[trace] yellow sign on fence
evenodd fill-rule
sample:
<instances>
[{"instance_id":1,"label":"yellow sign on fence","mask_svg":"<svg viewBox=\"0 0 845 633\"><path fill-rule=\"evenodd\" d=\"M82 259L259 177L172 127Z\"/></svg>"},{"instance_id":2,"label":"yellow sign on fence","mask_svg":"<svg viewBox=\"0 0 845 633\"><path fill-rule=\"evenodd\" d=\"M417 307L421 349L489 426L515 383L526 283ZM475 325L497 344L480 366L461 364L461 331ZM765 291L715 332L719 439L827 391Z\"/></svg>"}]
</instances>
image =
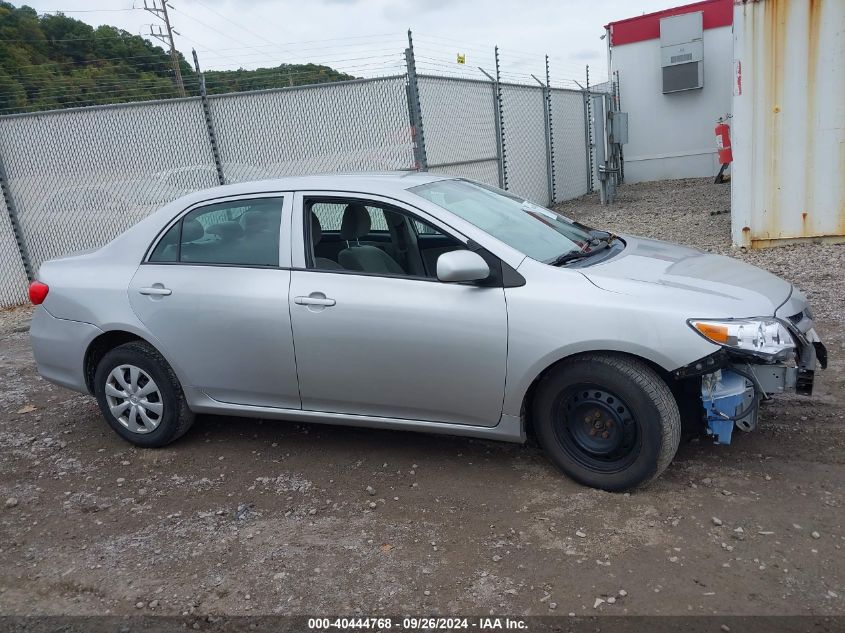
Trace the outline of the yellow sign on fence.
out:
<instances>
[{"instance_id":1,"label":"yellow sign on fence","mask_svg":"<svg viewBox=\"0 0 845 633\"><path fill-rule=\"evenodd\" d=\"M460 64L465 64L465 54L459 54L461 53L457 54L457 63Z\"/></svg>"}]
</instances>

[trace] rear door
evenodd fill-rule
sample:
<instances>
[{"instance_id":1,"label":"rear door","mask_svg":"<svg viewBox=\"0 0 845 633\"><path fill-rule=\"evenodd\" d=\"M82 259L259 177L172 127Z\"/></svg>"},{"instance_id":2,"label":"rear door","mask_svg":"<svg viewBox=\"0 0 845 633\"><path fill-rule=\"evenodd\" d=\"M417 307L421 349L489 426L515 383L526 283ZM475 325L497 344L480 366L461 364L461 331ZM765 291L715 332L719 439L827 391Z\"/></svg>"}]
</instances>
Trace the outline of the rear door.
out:
<instances>
[{"instance_id":1,"label":"rear door","mask_svg":"<svg viewBox=\"0 0 845 633\"><path fill-rule=\"evenodd\" d=\"M300 403L287 298L290 281L290 209L292 196L286 192L266 195L225 199L195 206L164 232L134 276L129 289L130 302L141 320L156 338L164 353L178 364L189 386L197 387L218 401L237 404L300 409Z\"/></svg>"},{"instance_id":2,"label":"rear door","mask_svg":"<svg viewBox=\"0 0 845 633\"><path fill-rule=\"evenodd\" d=\"M442 247L465 248L460 237L408 207L378 197L326 192L297 193L294 213L290 307L302 403L307 410L495 427L501 417L507 356L507 317L503 287L440 283L435 275L406 270L400 274L380 274L352 270L315 268L313 255L332 228L328 224L317 239L310 234L311 218L304 222L306 209L319 208L322 201L347 201L365 205L376 217L383 212L393 218L403 215L442 235ZM350 243L350 247L386 239L383 227L374 220L372 233ZM392 244L385 252L401 252L400 244Z\"/></svg>"}]
</instances>

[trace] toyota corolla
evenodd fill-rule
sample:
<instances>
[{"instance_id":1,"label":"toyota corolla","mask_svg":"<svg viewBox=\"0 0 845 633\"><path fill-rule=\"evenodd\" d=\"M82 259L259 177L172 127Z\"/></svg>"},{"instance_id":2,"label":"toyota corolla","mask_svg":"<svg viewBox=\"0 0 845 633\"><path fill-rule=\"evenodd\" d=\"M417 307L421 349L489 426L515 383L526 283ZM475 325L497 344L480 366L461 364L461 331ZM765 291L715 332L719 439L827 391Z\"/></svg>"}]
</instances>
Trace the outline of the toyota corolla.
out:
<instances>
[{"instance_id":1,"label":"toyota corolla","mask_svg":"<svg viewBox=\"0 0 845 633\"><path fill-rule=\"evenodd\" d=\"M499 189L460 179L410 173L306 176L231 185L190 194L163 207L99 250L45 262L29 291L36 308L30 335L39 371L50 382L95 396L106 422L126 440L142 447L161 447L184 435L198 413L421 431L521 442L531 428L551 461L577 482L609 490L624 490L656 478L671 462L684 429L728 444L733 433L756 428L760 402L787 389L810 395L817 364L825 367L826 355L804 296L788 282L740 261L673 244L593 229Z\"/></svg>"}]
</instances>

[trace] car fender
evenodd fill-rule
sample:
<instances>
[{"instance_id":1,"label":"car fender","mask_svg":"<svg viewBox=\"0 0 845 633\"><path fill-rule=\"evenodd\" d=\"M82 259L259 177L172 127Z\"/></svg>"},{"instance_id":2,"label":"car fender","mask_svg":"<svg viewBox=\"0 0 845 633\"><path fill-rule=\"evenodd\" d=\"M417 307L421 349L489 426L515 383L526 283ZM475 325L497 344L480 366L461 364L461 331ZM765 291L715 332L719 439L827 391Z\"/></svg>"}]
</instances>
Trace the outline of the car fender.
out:
<instances>
[{"instance_id":1,"label":"car fender","mask_svg":"<svg viewBox=\"0 0 845 633\"><path fill-rule=\"evenodd\" d=\"M602 351L628 354L641 358L666 371L671 371L717 351L719 347L695 333L687 324L687 318L701 310L695 304L668 293L662 300L645 301L600 289L575 270L555 268L527 259L520 268L528 280L525 286L506 289L508 312L508 346L507 377L503 414L519 416L526 393L533 383L548 367L575 354Z\"/></svg>"},{"instance_id":2,"label":"car fender","mask_svg":"<svg viewBox=\"0 0 845 633\"><path fill-rule=\"evenodd\" d=\"M106 322L98 325L105 335L111 332L125 332L134 335L151 345L167 362L173 370L182 386L187 387L192 386L188 376L158 338L144 326L129 304L128 310L131 314L132 318Z\"/></svg>"},{"instance_id":3,"label":"car fender","mask_svg":"<svg viewBox=\"0 0 845 633\"><path fill-rule=\"evenodd\" d=\"M533 384L547 369L560 362L580 354L600 352L624 354L642 359L666 371L670 371L676 368L669 358L646 346L634 344L622 344L618 341L606 339L594 339L581 341L555 349L539 358L522 372L513 382L509 378L504 403L503 414L516 416L520 414L525 397Z\"/></svg>"}]
</instances>

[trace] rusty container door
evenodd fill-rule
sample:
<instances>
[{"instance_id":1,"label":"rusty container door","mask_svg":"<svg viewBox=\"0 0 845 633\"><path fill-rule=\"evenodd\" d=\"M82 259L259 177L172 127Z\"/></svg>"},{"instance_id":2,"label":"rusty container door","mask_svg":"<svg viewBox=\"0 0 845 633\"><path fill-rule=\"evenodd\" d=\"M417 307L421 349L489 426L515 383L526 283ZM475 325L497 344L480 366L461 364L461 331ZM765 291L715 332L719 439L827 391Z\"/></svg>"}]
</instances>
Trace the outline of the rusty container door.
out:
<instances>
[{"instance_id":1,"label":"rusty container door","mask_svg":"<svg viewBox=\"0 0 845 633\"><path fill-rule=\"evenodd\" d=\"M737 0L734 7L734 56L732 141L734 158L732 169L732 238L735 245L755 248L813 239L845 242L845 0Z\"/></svg>"}]
</instances>

